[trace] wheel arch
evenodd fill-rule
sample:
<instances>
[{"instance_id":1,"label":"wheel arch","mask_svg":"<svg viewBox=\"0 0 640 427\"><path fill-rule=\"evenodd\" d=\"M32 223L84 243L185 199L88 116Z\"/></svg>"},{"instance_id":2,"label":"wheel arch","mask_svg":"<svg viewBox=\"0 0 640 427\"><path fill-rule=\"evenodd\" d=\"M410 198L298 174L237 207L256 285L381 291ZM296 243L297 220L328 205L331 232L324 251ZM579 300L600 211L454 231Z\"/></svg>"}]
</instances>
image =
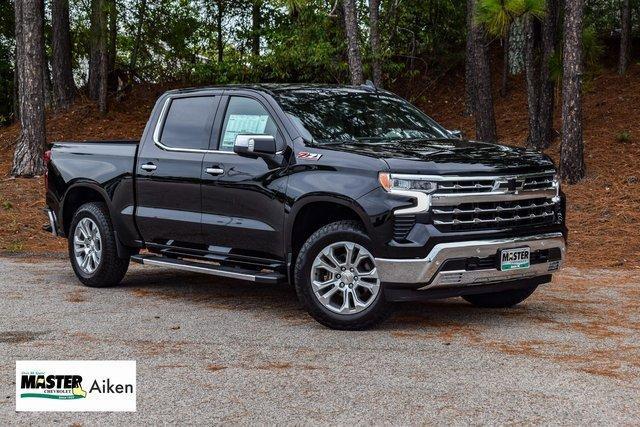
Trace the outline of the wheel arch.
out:
<instances>
[{"instance_id":1,"label":"wheel arch","mask_svg":"<svg viewBox=\"0 0 640 427\"><path fill-rule=\"evenodd\" d=\"M62 230L65 236L68 236L70 226L74 214L81 205L90 202L100 202L105 203L109 211L110 216L112 217L111 209L110 198L106 192L101 186L94 182L88 181L83 181L72 184L67 190L60 205L60 217L62 224Z\"/></svg>"},{"instance_id":2,"label":"wheel arch","mask_svg":"<svg viewBox=\"0 0 640 427\"><path fill-rule=\"evenodd\" d=\"M344 220L357 220L369 234L371 228L371 222L365 211L356 200L335 194L316 194L304 197L295 203L288 214L285 239L286 253L291 255L293 262L298 251L311 234L321 227L335 221Z\"/></svg>"}]
</instances>

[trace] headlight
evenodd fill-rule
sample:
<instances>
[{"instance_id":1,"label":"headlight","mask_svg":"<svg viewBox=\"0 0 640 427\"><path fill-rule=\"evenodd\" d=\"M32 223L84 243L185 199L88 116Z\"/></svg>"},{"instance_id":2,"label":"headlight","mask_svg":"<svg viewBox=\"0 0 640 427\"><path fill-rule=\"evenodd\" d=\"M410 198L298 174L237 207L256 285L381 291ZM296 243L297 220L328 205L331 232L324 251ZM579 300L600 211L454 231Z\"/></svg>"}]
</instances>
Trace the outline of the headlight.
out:
<instances>
[{"instance_id":1,"label":"headlight","mask_svg":"<svg viewBox=\"0 0 640 427\"><path fill-rule=\"evenodd\" d=\"M418 175L408 175L385 173L379 173L379 181L381 185L385 190L390 192L394 190L407 191L418 191L427 194L435 192L437 188L437 184L436 183Z\"/></svg>"}]
</instances>

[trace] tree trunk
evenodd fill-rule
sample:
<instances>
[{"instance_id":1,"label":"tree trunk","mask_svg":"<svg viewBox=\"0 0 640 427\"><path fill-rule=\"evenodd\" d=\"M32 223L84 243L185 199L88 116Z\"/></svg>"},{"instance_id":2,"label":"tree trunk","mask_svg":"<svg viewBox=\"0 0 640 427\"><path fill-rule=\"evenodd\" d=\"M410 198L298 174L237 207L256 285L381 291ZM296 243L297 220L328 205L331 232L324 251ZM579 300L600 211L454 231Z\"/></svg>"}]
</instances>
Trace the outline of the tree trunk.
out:
<instances>
[{"instance_id":1,"label":"tree trunk","mask_svg":"<svg viewBox=\"0 0 640 427\"><path fill-rule=\"evenodd\" d=\"M351 83L354 85L361 85L364 81L363 70L358 37L358 26L356 5L355 0L343 0L345 29L347 41L347 53L351 79Z\"/></svg>"},{"instance_id":2,"label":"tree trunk","mask_svg":"<svg viewBox=\"0 0 640 427\"><path fill-rule=\"evenodd\" d=\"M479 24L472 22L473 48L473 53L472 72L475 82L473 103L476 128L476 139L482 141L489 142L493 142L497 141L497 134L493 102L491 75L490 63L485 32ZM475 9L478 0L473 0L473 10L475 15Z\"/></svg>"},{"instance_id":3,"label":"tree trunk","mask_svg":"<svg viewBox=\"0 0 640 427\"><path fill-rule=\"evenodd\" d=\"M42 8L40 4L42 0L15 0L15 21L18 71L19 91L19 104L21 127L21 132L17 142L13 160L12 175L28 177L44 173L44 165L43 158L46 136L45 132L44 83L44 44Z\"/></svg>"},{"instance_id":4,"label":"tree trunk","mask_svg":"<svg viewBox=\"0 0 640 427\"><path fill-rule=\"evenodd\" d=\"M106 113L108 60L107 43L107 10L105 0L92 0L91 33L91 46L89 70L89 83L90 97L98 102L99 109L102 114Z\"/></svg>"},{"instance_id":5,"label":"tree trunk","mask_svg":"<svg viewBox=\"0 0 640 427\"><path fill-rule=\"evenodd\" d=\"M90 36L89 71L88 85L89 89L89 97L94 100L98 100L100 95L100 84L101 76L100 76L102 52L105 42L103 39L104 31L103 25L105 21L105 0L91 0Z\"/></svg>"},{"instance_id":6,"label":"tree trunk","mask_svg":"<svg viewBox=\"0 0 640 427\"><path fill-rule=\"evenodd\" d=\"M621 0L621 31L620 50L619 57L618 72L620 75L624 75L628 66L630 54L631 42L631 13L630 0Z\"/></svg>"},{"instance_id":7,"label":"tree trunk","mask_svg":"<svg viewBox=\"0 0 640 427\"><path fill-rule=\"evenodd\" d=\"M252 6L252 27L251 44L252 56L260 56L260 42L261 20L261 10L262 0L254 0Z\"/></svg>"},{"instance_id":8,"label":"tree trunk","mask_svg":"<svg viewBox=\"0 0 640 427\"><path fill-rule=\"evenodd\" d=\"M110 73L114 71L116 67L117 45L117 20L118 16L116 0L108 0L107 4L108 8L108 72Z\"/></svg>"},{"instance_id":9,"label":"tree trunk","mask_svg":"<svg viewBox=\"0 0 640 427\"><path fill-rule=\"evenodd\" d=\"M219 63L223 62L224 45L223 38L223 25L224 3L222 0L218 0L217 3L218 8L216 18L217 41L217 45L218 61Z\"/></svg>"},{"instance_id":10,"label":"tree trunk","mask_svg":"<svg viewBox=\"0 0 640 427\"><path fill-rule=\"evenodd\" d=\"M18 71L19 67L18 60L17 47L14 47L14 59L13 82L13 104L12 108L14 116L14 121L19 120L19 90ZM16 26L16 45L19 39L18 34L19 30Z\"/></svg>"},{"instance_id":11,"label":"tree trunk","mask_svg":"<svg viewBox=\"0 0 640 427\"><path fill-rule=\"evenodd\" d=\"M539 109L540 93L540 63L539 40L539 30L536 17L528 16L525 21L525 70L528 113L528 134L526 144L527 147L537 149L541 148Z\"/></svg>"},{"instance_id":12,"label":"tree trunk","mask_svg":"<svg viewBox=\"0 0 640 427\"><path fill-rule=\"evenodd\" d=\"M131 55L129 67L130 71L134 74L136 73L137 62L142 42L142 32L147 11L147 0L140 0L138 8L138 18L133 50Z\"/></svg>"},{"instance_id":13,"label":"tree trunk","mask_svg":"<svg viewBox=\"0 0 640 427\"><path fill-rule=\"evenodd\" d=\"M76 91L75 83L73 78L72 63L71 42L69 18L69 5L68 0L52 0L51 6L52 24L52 69L54 101L56 108L65 109L69 107L75 97Z\"/></svg>"},{"instance_id":14,"label":"tree trunk","mask_svg":"<svg viewBox=\"0 0 640 427\"><path fill-rule=\"evenodd\" d=\"M474 51L474 38L473 25L475 6L475 0L467 0L467 10L466 17L467 33L466 46L465 69L465 101L464 116L470 116L474 114L474 108L473 104L475 97L475 78L473 74L474 69L473 64L475 54Z\"/></svg>"},{"instance_id":15,"label":"tree trunk","mask_svg":"<svg viewBox=\"0 0 640 427\"><path fill-rule=\"evenodd\" d=\"M585 176L585 168L583 152L583 141L581 109L582 63L582 44L581 39L583 23L584 0L565 1L563 63L562 124L562 136L560 169L561 177L571 183L576 183Z\"/></svg>"},{"instance_id":16,"label":"tree trunk","mask_svg":"<svg viewBox=\"0 0 640 427\"><path fill-rule=\"evenodd\" d=\"M548 148L554 138L553 122L555 101L555 84L553 80L551 74L550 64L555 52L557 41L557 30L559 14L559 0L547 0L547 14L542 23L542 55L540 69L540 83L541 87L540 91L539 108L539 134L541 142L541 148Z\"/></svg>"},{"instance_id":17,"label":"tree trunk","mask_svg":"<svg viewBox=\"0 0 640 427\"><path fill-rule=\"evenodd\" d=\"M382 84L381 56L379 26L379 16L380 0L369 0L370 16L370 40L372 55L372 72L373 82L375 86L381 88Z\"/></svg>"},{"instance_id":18,"label":"tree trunk","mask_svg":"<svg viewBox=\"0 0 640 427\"><path fill-rule=\"evenodd\" d=\"M501 83L500 94L502 97L506 97L508 90L509 65L509 30L503 39L503 61L502 78Z\"/></svg>"}]
</instances>

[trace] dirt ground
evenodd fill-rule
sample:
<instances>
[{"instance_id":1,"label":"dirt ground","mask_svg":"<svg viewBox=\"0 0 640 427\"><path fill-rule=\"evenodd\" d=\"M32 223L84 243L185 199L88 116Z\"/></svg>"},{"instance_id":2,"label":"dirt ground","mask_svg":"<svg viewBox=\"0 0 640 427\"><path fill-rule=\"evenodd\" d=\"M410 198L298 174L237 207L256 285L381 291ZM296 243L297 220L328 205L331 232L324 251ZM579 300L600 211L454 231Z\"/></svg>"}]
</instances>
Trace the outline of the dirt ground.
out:
<instances>
[{"instance_id":1,"label":"dirt ground","mask_svg":"<svg viewBox=\"0 0 640 427\"><path fill-rule=\"evenodd\" d=\"M84 288L75 278L67 261L40 261L36 263L0 258L0 300L6 302L0 321L0 377L12 379L16 360L101 359L137 360L137 412L132 414L98 413L15 413L14 383L0 380L0 425L44 423L129 425L134 424L299 424L303 419L306 424L497 425L635 425L640 418L640 272L621 269L569 268L556 275L553 282L539 288L527 301L513 309L476 309L459 298L440 301L398 305L396 313L376 329L360 332L333 331L320 326L301 309L291 289L133 265L120 286L104 289Z\"/></svg>"},{"instance_id":2,"label":"dirt ground","mask_svg":"<svg viewBox=\"0 0 640 427\"><path fill-rule=\"evenodd\" d=\"M563 187L568 196L568 225L570 232L568 263L573 266L640 268L640 171L638 167L640 160L640 66L635 64L624 78L606 70L588 84L584 99L585 147L587 178L577 185ZM65 249L64 241L52 238L40 228L47 221L42 211L44 205L44 189L42 179L12 179L9 175L13 148L19 129L15 125L0 130L0 254L45 255L62 253ZM67 113L49 114L47 123L48 141L66 140L139 138L156 97L167 88L152 86L137 86L126 100L114 105L106 117L101 118L92 102L81 100ZM463 117L463 85L461 79L455 75L431 86L419 87L412 92L418 105L448 128L461 129L470 137L474 136L472 118ZM514 80L507 99L495 94L496 113L500 142L521 146L527 134L526 101L522 81ZM547 152L558 162L559 149L557 140ZM556 130L561 125L556 111ZM622 136L626 131L631 136L627 139Z\"/></svg>"}]
</instances>

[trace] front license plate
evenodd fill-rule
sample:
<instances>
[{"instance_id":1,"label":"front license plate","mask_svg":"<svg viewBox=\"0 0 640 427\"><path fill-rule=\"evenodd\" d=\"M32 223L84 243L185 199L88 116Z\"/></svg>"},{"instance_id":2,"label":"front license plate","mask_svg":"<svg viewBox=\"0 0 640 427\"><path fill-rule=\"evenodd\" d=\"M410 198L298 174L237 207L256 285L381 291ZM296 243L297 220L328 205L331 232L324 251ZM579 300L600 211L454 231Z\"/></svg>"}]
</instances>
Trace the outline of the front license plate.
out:
<instances>
[{"instance_id":1,"label":"front license plate","mask_svg":"<svg viewBox=\"0 0 640 427\"><path fill-rule=\"evenodd\" d=\"M503 250L500 253L500 267L501 271L515 270L520 269L528 269L530 266L530 247L525 247L523 248L518 248Z\"/></svg>"}]
</instances>

